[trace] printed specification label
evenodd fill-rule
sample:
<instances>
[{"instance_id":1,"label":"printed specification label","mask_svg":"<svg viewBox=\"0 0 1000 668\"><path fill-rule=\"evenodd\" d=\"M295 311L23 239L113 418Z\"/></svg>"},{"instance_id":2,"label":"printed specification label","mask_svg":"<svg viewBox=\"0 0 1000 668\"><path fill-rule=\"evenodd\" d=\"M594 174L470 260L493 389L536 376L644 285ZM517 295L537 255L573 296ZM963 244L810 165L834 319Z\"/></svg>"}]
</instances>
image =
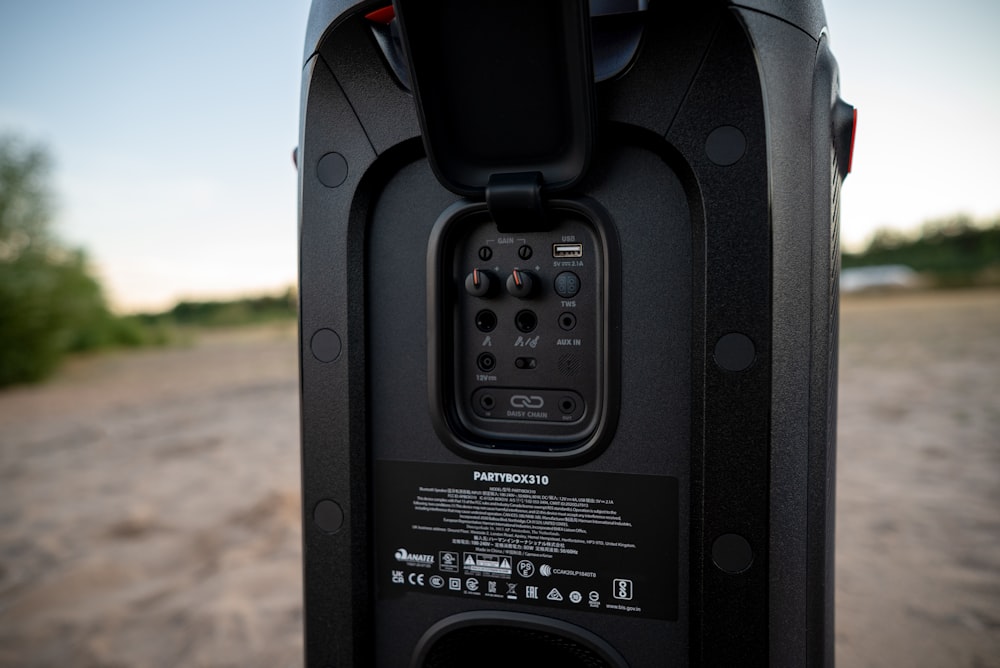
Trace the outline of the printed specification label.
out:
<instances>
[{"instance_id":1,"label":"printed specification label","mask_svg":"<svg viewBox=\"0 0 1000 668\"><path fill-rule=\"evenodd\" d=\"M376 463L376 557L380 597L394 598L415 590L432 594L469 597L668 620L677 619L678 559L678 479L662 476L584 472L560 469L525 469L484 465L458 465L384 461Z\"/></svg>"}]
</instances>

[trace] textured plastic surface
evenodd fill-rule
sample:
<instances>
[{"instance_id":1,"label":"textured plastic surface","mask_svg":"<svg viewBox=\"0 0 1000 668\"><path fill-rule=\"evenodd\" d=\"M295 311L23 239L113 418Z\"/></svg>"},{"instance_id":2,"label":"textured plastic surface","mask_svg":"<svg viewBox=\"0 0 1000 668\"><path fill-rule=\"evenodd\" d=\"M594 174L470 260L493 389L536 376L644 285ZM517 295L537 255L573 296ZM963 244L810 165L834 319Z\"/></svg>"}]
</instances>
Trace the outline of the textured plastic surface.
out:
<instances>
[{"instance_id":1,"label":"textured plastic surface","mask_svg":"<svg viewBox=\"0 0 1000 668\"><path fill-rule=\"evenodd\" d=\"M652 3L645 15L644 44L628 71L597 87L594 121L600 139L580 180L562 198L590 197L607 211L620 241L621 399L615 433L597 457L566 469L590 474L670 476L679 482L679 616L673 622L570 609L547 611L546 616L583 628L611 646L633 668L672 665L832 666L832 582L839 189L844 155L835 64L827 49L820 3L745 1L737 3ZM407 666L421 637L438 621L463 613L539 614L528 601L499 602L414 592L390 599L381 595L390 584L373 554L373 503L392 491L372 488L373 467L387 461L456 466L470 462L440 443L427 401L427 250L433 223L457 198L439 182L426 156L414 100L399 84L363 16L383 3L315 1L307 34L299 150L303 525L306 649L308 666ZM745 152L733 163L720 165L709 157L706 139L720 127L737 127L746 140ZM748 546L754 558L745 572L725 572L713 563L712 548L723 535ZM753 364L719 366L712 357L720 341L735 334L753 344ZM348 176L334 188L320 182L317 163L331 151L345 157ZM309 343L321 329L335 333L342 346L334 361L319 361ZM312 515L332 502L344 512L339 531L325 532Z\"/></svg>"},{"instance_id":2,"label":"textured plastic surface","mask_svg":"<svg viewBox=\"0 0 1000 668\"><path fill-rule=\"evenodd\" d=\"M792 0L734 0L731 4L735 7L743 8L766 14L794 26L816 40L820 38L826 27L825 14L821 3L814 1Z\"/></svg>"},{"instance_id":3,"label":"textured plastic surface","mask_svg":"<svg viewBox=\"0 0 1000 668\"><path fill-rule=\"evenodd\" d=\"M574 0L485 0L476 3L474 11L462 0L395 0L426 148L439 180L460 195L480 195L494 174L540 172L544 186L551 190L571 188L585 173L594 139L590 21L587 5Z\"/></svg>"}]
</instances>

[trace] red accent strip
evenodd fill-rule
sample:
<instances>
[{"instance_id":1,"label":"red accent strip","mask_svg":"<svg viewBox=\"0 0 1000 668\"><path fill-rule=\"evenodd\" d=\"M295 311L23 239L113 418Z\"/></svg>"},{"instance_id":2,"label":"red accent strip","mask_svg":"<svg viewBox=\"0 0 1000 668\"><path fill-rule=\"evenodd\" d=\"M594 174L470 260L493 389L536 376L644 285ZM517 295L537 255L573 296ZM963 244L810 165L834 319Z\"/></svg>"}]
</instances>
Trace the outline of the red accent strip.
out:
<instances>
[{"instance_id":1,"label":"red accent strip","mask_svg":"<svg viewBox=\"0 0 1000 668\"><path fill-rule=\"evenodd\" d=\"M521 287L522 283L522 280L516 268L512 272L514 280L517 287Z\"/></svg>"},{"instance_id":2,"label":"red accent strip","mask_svg":"<svg viewBox=\"0 0 1000 668\"><path fill-rule=\"evenodd\" d=\"M389 24L395 17L395 11L393 5L387 6L371 12L365 15L365 19L376 23Z\"/></svg>"},{"instance_id":3,"label":"red accent strip","mask_svg":"<svg viewBox=\"0 0 1000 668\"><path fill-rule=\"evenodd\" d=\"M856 107L853 112L852 133L850 144L849 157L847 171L850 174L852 167L855 141L857 125L858 111Z\"/></svg>"}]
</instances>

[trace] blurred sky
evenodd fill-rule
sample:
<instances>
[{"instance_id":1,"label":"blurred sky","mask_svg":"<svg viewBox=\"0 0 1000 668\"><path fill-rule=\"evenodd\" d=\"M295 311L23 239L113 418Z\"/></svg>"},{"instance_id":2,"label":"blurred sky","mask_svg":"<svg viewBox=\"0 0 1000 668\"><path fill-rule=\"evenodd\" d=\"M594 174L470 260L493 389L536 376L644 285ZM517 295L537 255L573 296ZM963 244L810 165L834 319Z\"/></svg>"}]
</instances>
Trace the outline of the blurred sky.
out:
<instances>
[{"instance_id":1,"label":"blurred sky","mask_svg":"<svg viewBox=\"0 0 1000 668\"><path fill-rule=\"evenodd\" d=\"M86 248L118 310L165 309L180 297L208 298L281 289L296 281L296 177L289 155L297 140L300 71L309 0L177 0L162 3L132 0L0 0L0 129L46 145L55 159L54 189L58 197L57 231L65 241ZM840 62L843 96L860 109L854 168L842 195L843 242L857 247L880 225L911 229L928 219L963 212L982 218L1000 215L1000 39L1000 3L995 0L826 0L833 52Z\"/></svg>"}]
</instances>

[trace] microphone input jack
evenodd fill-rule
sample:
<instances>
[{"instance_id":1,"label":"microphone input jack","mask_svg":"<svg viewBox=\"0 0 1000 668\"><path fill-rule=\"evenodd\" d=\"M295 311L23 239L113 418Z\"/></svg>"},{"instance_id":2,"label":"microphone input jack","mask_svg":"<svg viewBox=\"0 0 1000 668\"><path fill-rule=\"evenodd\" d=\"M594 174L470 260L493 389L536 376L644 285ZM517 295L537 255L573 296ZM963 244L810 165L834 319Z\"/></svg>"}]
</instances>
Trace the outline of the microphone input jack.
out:
<instances>
[{"instance_id":1,"label":"microphone input jack","mask_svg":"<svg viewBox=\"0 0 1000 668\"><path fill-rule=\"evenodd\" d=\"M525 333L533 331L537 326L538 322L538 318L535 312L530 310L520 310L515 316L515 325L518 330Z\"/></svg>"},{"instance_id":2,"label":"microphone input jack","mask_svg":"<svg viewBox=\"0 0 1000 668\"><path fill-rule=\"evenodd\" d=\"M476 327L483 332L489 332L494 330L497 324L497 316L493 311L486 309L480 311L476 314L475 321Z\"/></svg>"}]
</instances>

